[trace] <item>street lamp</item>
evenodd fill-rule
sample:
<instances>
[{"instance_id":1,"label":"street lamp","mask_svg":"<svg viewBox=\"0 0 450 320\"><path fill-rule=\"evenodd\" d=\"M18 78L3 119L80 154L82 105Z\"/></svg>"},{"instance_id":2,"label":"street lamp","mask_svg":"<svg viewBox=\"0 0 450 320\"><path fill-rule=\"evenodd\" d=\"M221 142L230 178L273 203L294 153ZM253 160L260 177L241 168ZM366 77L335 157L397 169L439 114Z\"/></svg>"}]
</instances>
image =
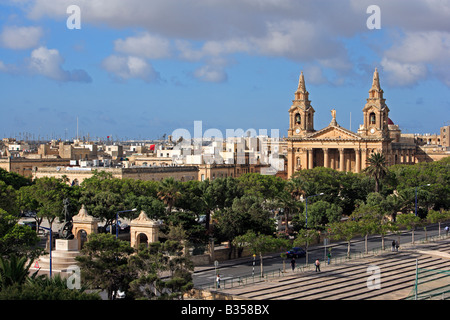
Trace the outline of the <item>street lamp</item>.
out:
<instances>
[{"instance_id":1,"label":"street lamp","mask_svg":"<svg viewBox=\"0 0 450 320\"><path fill-rule=\"evenodd\" d=\"M320 194L313 195L306 197L305 204L306 202L306 228L307 230L308 217L308 213L307 208L308 198L314 197L317 196L325 194L323 193L318 193Z\"/></svg>"},{"instance_id":2,"label":"street lamp","mask_svg":"<svg viewBox=\"0 0 450 320\"><path fill-rule=\"evenodd\" d=\"M116 240L118 237L118 217L119 213L134 212L138 210L135 207L134 209L128 210L118 211L116 214ZM112 230L112 225L111 228Z\"/></svg>"},{"instance_id":3,"label":"street lamp","mask_svg":"<svg viewBox=\"0 0 450 320\"><path fill-rule=\"evenodd\" d=\"M415 189L415 216L417 216L417 204L418 206L417 201L417 189L420 187L426 186L430 186L430 184L425 184L427 185L416 186Z\"/></svg>"}]
</instances>

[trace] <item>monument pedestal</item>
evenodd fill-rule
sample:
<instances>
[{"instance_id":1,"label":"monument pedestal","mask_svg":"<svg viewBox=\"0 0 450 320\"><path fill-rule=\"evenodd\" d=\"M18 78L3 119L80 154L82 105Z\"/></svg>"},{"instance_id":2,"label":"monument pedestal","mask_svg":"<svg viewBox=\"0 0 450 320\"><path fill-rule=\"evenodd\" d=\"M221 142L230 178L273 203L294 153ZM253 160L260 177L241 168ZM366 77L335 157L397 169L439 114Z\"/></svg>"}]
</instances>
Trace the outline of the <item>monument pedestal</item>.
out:
<instances>
[{"instance_id":1,"label":"monument pedestal","mask_svg":"<svg viewBox=\"0 0 450 320\"><path fill-rule=\"evenodd\" d=\"M55 244L55 250L52 250L52 273L56 272L61 273L68 271L69 267L73 266L77 264L75 257L81 253L78 250L78 239L65 240L67 239L56 239ZM48 273L50 270L50 254L45 254L47 255L42 256L30 267L30 271L33 272L39 269L43 273Z\"/></svg>"}]
</instances>

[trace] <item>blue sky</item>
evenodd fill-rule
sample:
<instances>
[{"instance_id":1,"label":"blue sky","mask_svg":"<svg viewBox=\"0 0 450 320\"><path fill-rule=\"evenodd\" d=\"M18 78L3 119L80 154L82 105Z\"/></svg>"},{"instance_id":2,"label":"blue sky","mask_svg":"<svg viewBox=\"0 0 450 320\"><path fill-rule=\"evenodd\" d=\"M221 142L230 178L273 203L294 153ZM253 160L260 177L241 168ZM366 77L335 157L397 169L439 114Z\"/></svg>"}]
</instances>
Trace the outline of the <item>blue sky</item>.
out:
<instances>
[{"instance_id":1,"label":"blue sky","mask_svg":"<svg viewBox=\"0 0 450 320\"><path fill-rule=\"evenodd\" d=\"M225 129L279 130L280 136L287 135L288 115L301 70L303 71L312 106L315 110L315 130L328 126L331 119L330 110L336 108L338 124L355 132L362 121L362 111L368 95L374 69L378 68L391 119L406 133L437 133L441 127L450 121L450 1L428 0L395 1L335 0L302 1L294 0L64 0L0 0L0 108L2 116L0 135L19 138L26 133L41 138L74 138L77 133L77 117L79 134L95 139L110 136L123 139L154 139L180 128L194 132L194 121L202 121L203 130L215 127L225 133ZM72 5L79 6L81 29L69 29L66 22L71 16L66 9ZM380 8L380 29L369 29L366 22L374 16L366 10L372 4Z\"/></svg>"}]
</instances>

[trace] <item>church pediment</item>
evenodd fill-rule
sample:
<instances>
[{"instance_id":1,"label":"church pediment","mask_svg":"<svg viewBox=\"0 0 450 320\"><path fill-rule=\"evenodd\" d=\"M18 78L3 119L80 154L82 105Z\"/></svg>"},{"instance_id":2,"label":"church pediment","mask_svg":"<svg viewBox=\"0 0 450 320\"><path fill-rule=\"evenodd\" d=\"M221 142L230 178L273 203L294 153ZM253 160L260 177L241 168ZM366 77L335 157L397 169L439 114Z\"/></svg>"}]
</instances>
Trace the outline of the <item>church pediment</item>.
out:
<instances>
[{"instance_id":1,"label":"church pediment","mask_svg":"<svg viewBox=\"0 0 450 320\"><path fill-rule=\"evenodd\" d=\"M324 139L329 140L361 140L362 138L358 135L350 131L339 126L337 126L331 125L327 127L309 135L308 135L307 139L315 139L320 140Z\"/></svg>"}]
</instances>

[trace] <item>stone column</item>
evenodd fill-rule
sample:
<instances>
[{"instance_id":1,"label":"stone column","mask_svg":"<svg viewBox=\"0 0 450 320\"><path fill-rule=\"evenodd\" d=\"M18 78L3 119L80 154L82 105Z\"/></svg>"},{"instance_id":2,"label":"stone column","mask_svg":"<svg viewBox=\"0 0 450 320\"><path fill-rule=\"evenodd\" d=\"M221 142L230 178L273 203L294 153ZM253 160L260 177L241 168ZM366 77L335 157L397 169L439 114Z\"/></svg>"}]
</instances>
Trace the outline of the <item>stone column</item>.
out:
<instances>
[{"instance_id":1,"label":"stone column","mask_svg":"<svg viewBox=\"0 0 450 320\"><path fill-rule=\"evenodd\" d=\"M308 150L308 169L313 169L313 149L311 148L309 149Z\"/></svg>"},{"instance_id":2,"label":"stone column","mask_svg":"<svg viewBox=\"0 0 450 320\"><path fill-rule=\"evenodd\" d=\"M324 156L324 167L328 168L329 166L329 155L328 148L323 148Z\"/></svg>"},{"instance_id":3,"label":"stone column","mask_svg":"<svg viewBox=\"0 0 450 320\"><path fill-rule=\"evenodd\" d=\"M339 171L344 171L345 166L344 159L344 150L345 149L341 148L339 150Z\"/></svg>"},{"instance_id":4,"label":"stone column","mask_svg":"<svg viewBox=\"0 0 450 320\"><path fill-rule=\"evenodd\" d=\"M288 158L287 174L288 178L292 177L292 176L295 171L295 169L294 169L296 164L294 163L295 159L294 154L292 147L289 147L288 149L288 153L287 160Z\"/></svg>"},{"instance_id":5,"label":"stone column","mask_svg":"<svg viewBox=\"0 0 450 320\"><path fill-rule=\"evenodd\" d=\"M361 149L362 154L361 157L361 170L364 170L367 166L367 149L365 148L363 149Z\"/></svg>"},{"instance_id":6,"label":"stone column","mask_svg":"<svg viewBox=\"0 0 450 320\"><path fill-rule=\"evenodd\" d=\"M361 171L361 159L360 154L361 150L358 148L356 149L355 150L355 160L356 164L355 164L356 169L356 173L360 173Z\"/></svg>"},{"instance_id":7,"label":"stone column","mask_svg":"<svg viewBox=\"0 0 450 320\"><path fill-rule=\"evenodd\" d=\"M330 166L332 169L336 169L336 161L334 149L329 156L330 160Z\"/></svg>"}]
</instances>

